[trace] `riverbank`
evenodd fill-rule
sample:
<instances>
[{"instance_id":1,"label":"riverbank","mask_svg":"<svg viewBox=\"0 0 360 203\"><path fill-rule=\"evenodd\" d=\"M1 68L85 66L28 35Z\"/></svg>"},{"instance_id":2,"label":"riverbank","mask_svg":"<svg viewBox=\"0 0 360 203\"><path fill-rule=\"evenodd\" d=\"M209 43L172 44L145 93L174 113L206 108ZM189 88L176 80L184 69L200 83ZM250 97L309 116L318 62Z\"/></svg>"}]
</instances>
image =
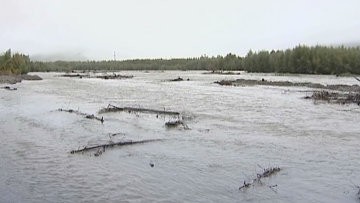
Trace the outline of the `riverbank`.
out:
<instances>
[{"instance_id":1,"label":"riverbank","mask_svg":"<svg viewBox=\"0 0 360 203\"><path fill-rule=\"evenodd\" d=\"M6 83L9 84L15 84L21 82L23 80L42 80L42 78L41 77L37 75L32 75L24 74L22 75L0 75L0 84Z\"/></svg>"}]
</instances>

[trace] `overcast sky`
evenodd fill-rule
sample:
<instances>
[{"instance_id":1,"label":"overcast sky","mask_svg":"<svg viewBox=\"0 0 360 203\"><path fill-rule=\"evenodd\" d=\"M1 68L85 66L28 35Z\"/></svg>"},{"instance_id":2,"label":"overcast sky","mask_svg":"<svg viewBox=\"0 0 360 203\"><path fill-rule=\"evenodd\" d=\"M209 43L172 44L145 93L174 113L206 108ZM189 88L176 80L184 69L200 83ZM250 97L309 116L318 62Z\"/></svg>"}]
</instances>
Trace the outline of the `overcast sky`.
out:
<instances>
[{"instance_id":1,"label":"overcast sky","mask_svg":"<svg viewBox=\"0 0 360 203\"><path fill-rule=\"evenodd\" d=\"M46 56L55 56L61 59L112 59L115 50L117 59L144 58L154 58L193 57L205 54L210 56L229 53L229 52L244 56L250 49L257 50L285 49L300 44L314 45L319 44L360 43L360 0L186 0L15 0L0 0L0 52L10 49L28 54L33 57Z\"/></svg>"}]
</instances>

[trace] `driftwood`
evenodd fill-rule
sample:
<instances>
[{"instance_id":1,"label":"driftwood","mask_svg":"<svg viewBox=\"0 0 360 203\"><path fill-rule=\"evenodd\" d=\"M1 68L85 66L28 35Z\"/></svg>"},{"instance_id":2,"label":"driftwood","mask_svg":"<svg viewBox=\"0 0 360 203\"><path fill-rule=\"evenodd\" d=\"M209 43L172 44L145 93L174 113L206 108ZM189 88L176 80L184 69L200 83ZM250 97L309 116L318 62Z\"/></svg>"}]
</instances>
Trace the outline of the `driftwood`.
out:
<instances>
[{"instance_id":1,"label":"driftwood","mask_svg":"<svg viewBox=\"0 0 360 203\"><path fill-rule=\"evenodd\" d=\"M103 113L113 112L124 111L129 113L134 112L148 113L152 114L163 115L169 115L178 116L181 114L178 112L172 111L158 110L142 108L126 107L119 107L109 104L108 107L104 108L99 111L100 114Z\"/></svg>"},{"instance_id":2,"label":"driftwood","mask_svg":"<svg viewBox=\"0 0 360 203\"><path fill-rule=\"evenodd\" d=\"M241 190L245 188L247 188L254 185L257 182L261 182L262 177L263 178L266 178L271 176L275 174L281 170L280 167L268 167L270 168L265 168L262 173L258 173L256 178L254 178L251 182L247 182L245 181L242 183L244 184L239 187L239 190ZM272 185L267 187L273 190L274 187L277 187L277 185Z\"/></svg>"},{"instance_id":3,"label":"driftwood","mask_svg":"<svg viewBox=\"0 0 360 203\"><path fill-rule=\"evenodd\" d=\"M316 101L325 101L329 103L347 104L354 103L358 105L360 105L360 93L343 93L324 91L316 91L310 96L303 97L306 99L312 99Z\"/></svg>"},{"instance_id":4,"label":"driftwood","mask_svg":"<svg viewBox=\"0 0 360 203\"><path fill-rule=\"evenodd\" d=\"M67 74L60 75L59 77L64 77L77 78L81 78L79 79L84 78L90 78L90 75L88 74L78 74L80 73L75 74L71 74L67 73Z\"/></svg>"},{"instance_id":5,"label":"driftwood","mask_svg":"<svg viewBox=\"0 0 360 203\"><path fill-rule=\"evenodd\" d=\"M174 121L169 121L165 123L165 126L168 127L176 127L180 125L183 125L184 123L182 121L178 120Z\"/></svg>"},{"instance_id":6,"label":"driftwood","mask_svg":"<svg viewBox=\"0 0 360 203\"><path fill-rule=\"evenodd\" d=\"M96 146L85 147L81 149L75 150L70 151L71 154L86 152L92 150L97 149L97 152L93 155L97 156L101 155L104 151L105 153L105 149L108 148L116 146L121 146L138 144L142 144L150 142L161 141L161 139L149 139L151 140L147 140L133 141L132 140L128 141L112 142L107 144L96 145Z\"/></svg>"},{"instance_id":7,"label":"driftwood","mask_svg":"<svg viewBox=\"0 0 360 203\"><path fill-rule=\"evenodd\" d=\"M3 86L5 87L1 87L1 88L6 90L13 91L17 90L17 88L13 88L9 86Z\"/></svg>"},{"instance_id":8,"label":"driftwood","mask_svg":"<svg viewBox=\"0 0 360 203\"><path fill-rule=\"evenodd\" d=\"M250 187L252 184L253 183L246 183L246 181L244 181L242 186L239 187L239 190L241 190L241 189Z\"/></svg>"},{"instance_id":9,"label":"driftwood","mask_svg":"<svg viewBox=\"0 0 360 203\"><path fill-rule=\"evenodd\" d=\"M102 123L104 122L104 118L103 117L99 118L101 117L96 117L96 116L92 114L88 114L81 112L77 110L69 109L64 109L60 108L59 110L58 108L58 111L72 113L83 116L88 119L94 119L100 121Z\"/></svg>"},{"instance_id":10,"label":"driftwood","mask_svg":"<svg viewBox=\"0 0 360 203\"><path fill-rule=\"evenodd\" d=\"M131 75L124 75L116 74L114 73L113 75L109 75L95 76L95 78L106 79L104 80L111 79L122 79L133 78L133 76Z\"/></svg>"},{"instance_id":11,"label":"driftwood","mask_svg":"<svg viewBox=\"0 0 360 203\"><path fill-rule=\"evenodd\" d=\"M213 70L209 72L205 72L201 74L210 74L225 75L238 75L242 74L239 72L225 71L220 71L222 70L218 71Z\"/></svg>"},{"instance_id":12,"label":"driftwood","mask_svg":"<svg viewBox=\"0 0 360 203\"><path fill-rule=\"evenodd\" d=\"M106 79L124 79L131 78L135 77L131 75L126 75L114 74L116 73L103 75L92 76L88 74L82 74L76 73L78 74L69 73L65 73L67 74L60 75L60 77L64 77L77 78L93 78Z\"/></svg>"},{"instance_id":13,"label":"driftwood","mask_svg":"<svg viewBox=\"0 0 360 203\"><path fill-rule=\"evenodd\" d=\"M224 86L230 86L234 85L233 81L223 80L219 81L215 81L214 83Z\"/></svg>"},{"instance_id":14,"label":"driftwood","mask_svg":"<svg viewBox=\"0 0 360 203\"><path fill-rule=\"evenodd\" d=\"M184 79L180 77L177 77L179 78L169 80L170 82L183 81Z\"/></svg>"},{"instance_id":15,"label":"driftwood","mask_svg":"<svg viewBox=\"0 0 360 203\"><path fill-rule=\"evenodd\" d=\"M72 70L71 73L86 73L88 71L84 70Z\"/></svg>"},{"instance_id":16,"label":"driftwood","mask_svg":"<svg viewBox=\"0 0 360 203\"><path fill-rule=\"evenodd\" d=\"M225 86L252 86L256 85L273 86L279 86L300 87L304 87L320 89L334 90L338 91L353 92L360 92L360 86L358 85L324 85L319 83L301 82L278 81L268 81L264 79L260 80L259 80L258 80L236 79L238 80L223 80L214 82L214 83Z\"/></svg>"},{"instance_id":17,"label":"driftwood","mask_svg":"<svg viewBox=\"0 0 360 203\"><path fill-rule=\"evenodd\" d=\"M174 120L176 121L169 121L165 123L165 126L168 128L175 128L179 126L185 127L183 128L186 129L190 129L183 121L179 120Z\"/></svg>"},{"instance_id":18,"label":"driftwood","mask_svg":"<svg viewBox=\"0 0 360 203\"><path fill-rule=\"evenodd\" d=\"M278 167L272 167L264 169L263 173L257 174L257 179L262 179L260 178L268 177L280 171L281 169Z\"/></svg>"},{"instance_id":19,"label":"driftwood","mask_svg":"<svg viewBox=\"0 0 360 203\"><path fill-rule=\"evenodd\" d=\"M126 136L125 135L125 133L120 132L118 133L111 133L110 132L109 137L114 137L120 135Z\"/></svg>"}]
</instances>

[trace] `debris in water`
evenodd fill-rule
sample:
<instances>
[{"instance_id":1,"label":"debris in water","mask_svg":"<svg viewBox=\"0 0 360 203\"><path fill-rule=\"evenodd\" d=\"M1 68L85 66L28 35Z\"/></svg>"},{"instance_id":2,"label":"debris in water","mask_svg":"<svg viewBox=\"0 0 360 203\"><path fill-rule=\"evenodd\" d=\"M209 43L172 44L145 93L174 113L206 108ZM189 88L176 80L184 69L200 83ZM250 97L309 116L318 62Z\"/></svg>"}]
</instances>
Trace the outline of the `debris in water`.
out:
<instances>
[{"instance_id":1,"label":"debris in water","mask_svg":"<svg viewBox=\"0 0 360 203\"><path fill-rule=\"evenodd\" d=\"M95 154L94 152L94 156L98 156L102 155L103 151L103 149L106 149L104 148L99 148L96 152Z\"/></svg>"},{"instance_id":2,"label":"debris in water","mask_svg":"<svg viewBox=\"0 0 360 203\"><path fill-rule=\"evenodd\" d=\"M274 185L267 186L270 188L270 189L276 193L277 193L277 190L274 189L277 188L278 185L276 184Z\"/></svg>"},{"instance_id":3,"label":"debris in water","mask_svg":"<svg viewBox=\"0 0 360 203\"><path fill-rule=\"evenodd\" d=\"M263 78L261 80L241 79L231 80L227 80L215 81L214 83L221 85L228 86L252 86L256 85L273 86L282 86L301 87L305 87L319 89L323 89L340 91L349 92L360 92L360 86L358 85L343 85L339 84L335 85L324 85L319 83L301 82L278 81L269 81Z\"/></svg>"},{"instance_id":4,"label":"debris in water","mask_svg":"<svg viewBox=\"0 0 360 203\"><path fill-rule=\"evenodd\" d=\"M120 132L118 133L110 133L109 135L110 137L114 137L120 135L125 136L125 133Z\"/></svg>"},{"instance_id":5,"label":"debris in water","mask_svg":"<svg viewBox=\"0 0 360 203\"><path fill-rule=\"evenodd\" d=\"M345 104L354 103L358 105L360 105L360 93L343 93L324 91L315 91L311 96L307 96L303 98L306 99L312 99L316 101L325 101L329 103Z\"/></svg>"},{"instance_id":6,"label":"debris in water","mask_svg":"<svg viewBox=\"0 0 360 203\"><path fill-rule=\"evenodd\" d=\"M97 117L93 114L89 114L83 113L77 110L69 109L64 109L60 108L59 110L58 108L58 111L71 113L75 113L75 114L83 116L88 119L94 119L100 121L102 123L104 122L104 118L103 117L99 118L101 117Z\"/></svg>"},{"instance_id":7,"label":"debris in water","mask_svg":"<svg viewBox=\"0 0 360 203\"><path fill-rule=\"evenodd\" d=\"M104 108L99 111L100 114L105 113L112 112L116 112L120 111L120 112L124 111L130 113L134 112L147 113L159 115L168 115L179 116L180 114L179 112L171 111L159 110L142 108L126 107L119 107L109 104L108 107Z\"/></svg>"},{"instance_id":8,"label":"debris in water","mask_svg":"<svg viewBox=\"0 0 360 203\"><path fill-rule=\"evenodd\" d=\"M180 77L177 77L179 78L169 80L170 82L183 81L184 79Z\"/></svg>"},{"instance_id":9,"label":"debris in water","mask_svg":"<svg viewBox=\"0 0 360 203\"><path fill-rule=\"evenodd\" d=\"M272 167L264 169L263 173L259 174L257 174L257 178L260 179L264 177L268 177L280 171L281 169L278 167Z\"/></svg>"},{"instance_id":10,"label":"debris in water","mask_svg":"<svg viewBox=\"0 0 360 203\"><path fill-rule=\"evenodd\" d=\"M215 81L214 83L224 86L230 86L234 85L232 81L224 80L220 80L222 81Z\"/></svg>"},{"instance_id":11,"label":"debris in water","mask_svg":"<svg viewBox=\"0 0 360 203\"><path fill-rule=\"evenodd\" d=\"M9 90L10 91L14 91L18 89L14 87L15 88L8 86L4 86L6 87L2 87L2 89Z\"/></svg>"},{"instance_id":12,"label":"debris in water","mask_svg":"<svg viewBox=\"0 0 360 203\"><path fill-rule=\"evenodd\" d=\"M165 126L168 128L175 128L179 126L185 127L183 128L186 129L190 129L183 121L179 120L174 120L176 121L169 121L165 123Z\"/></svg>"},{"instance_id":13,"label":"debris in water","mask_svg":"<svg viewBox=\"0 0 360 203\"><path fill-rule=\"evenodd\" d=\"M265 168L262 173L258 173L256 178L253 179L252 182L248 182L244 181L243 185L239 187L239 190L250 187L251 186L255 184L253 183L261 183L261 179L269 177L275 174L281 170L280 167L268 167L270 168ZM276 185L273 185L267 186L274 191L273 187L277 187L277 183Z\"/></svg>"},{"instance_id":14,"label":"debris in water","mask_svg":"<svg viewBox=\"0 0 360 203\"><path fill-rule=\"evenodd\" d=\"M108 148L116 146L121 146L138 144L142 144L150 142L160 141L163 139L149 139L149 140L131 141L133 140L128 141L112 142L105 144L97 145L95 146L85 147L81 149L75 150L70 151L71 154L80 153L92 150L97 149L97 151L95 154L101 155L104 151L105 153L105 149ZM101 154L99 150L103 150L101 152Z\"/></svg>"},{"instance_id":15,"label":"debris in water","mask_svg":"<svg viewBox=\"0 0 360 203\"><path fill-rule=\"evenodd\" d=\"M239 72L225 71L219 70L217 71L213 70L209 72L205 72L201 74L211 74L226 75L238 75L242 74Z\"/></svg>"},{"instance_id":16,"label":"debris in water","mask_svg":"<svg viewBox=\"0 0 360 203\"><path fill-rule=\"evenodd\" d=\"M82 79L83 78L96 78L108 80L109 79L125 79L132 78L135 76L129 75L123 75L112 73L114 74L108 74L102 75L92 76L89 74L81 74L77 73L77 74L66 73L66 74L61 75L58 77L63 77L78 78Z\"/></svg>"},{"instance_id":17,"label":"debris in water","mask_svg":"<svg viewBox=\"0 0 360 203\"><path fill-rule=\"evenodd\" d=\"M169 121L165 123L165 126L170 128L180 126L178 125L183 125L184 123L182 121L178 120L174 121Z\"/></svg>"},{"instance_id":18,"label":"debris in water","mask_svg":"<svg viewBox=\"0 0 360 203\"><path fill-rule=\"evenodd\" d=\"M112 75L108 74L110 75L95 76L95 78L106 79L104 80L113 79L125 79L132 78L135 76L129 75L122 75L113 73Z\"/></svg>"},{"instance_id":19,"label":"debris in water","mask_svg":"<svg viewBox=\"0 0 360 203\"><path fill-rule=\"evenodd\" d=\"M246 183L246 181L244 181L242 186L239 187L239 190L241 190L241 189L250 187L252 184L250 183Z\"/></svg>"}]
</instances>

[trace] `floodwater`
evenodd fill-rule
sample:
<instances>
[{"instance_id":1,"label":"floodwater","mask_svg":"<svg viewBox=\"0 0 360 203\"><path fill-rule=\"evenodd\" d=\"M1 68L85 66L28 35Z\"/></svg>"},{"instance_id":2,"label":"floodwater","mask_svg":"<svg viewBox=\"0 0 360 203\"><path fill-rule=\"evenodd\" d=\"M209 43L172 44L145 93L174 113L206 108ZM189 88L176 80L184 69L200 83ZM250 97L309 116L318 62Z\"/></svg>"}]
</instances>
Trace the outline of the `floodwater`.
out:
<instances>
[{"instance_id":1,"label":"floodwater","mask_svg":"<svg viewBox=\"0 0 360 203\"><path fill-rule=\"evenodd\" d=\"M0 202L358 202L356 185L360 185L360 108L356 105L319 104L301 98L309 94L306 87L270 87L262 86L240 87L220 86L212 82L217 80L242 78L275 80L304 81L328 84L357 84L355 79L348 77L294 75L276 76L271 74L205 75L198 72L171 71L165 72L151 71L147 72L120 72L136 76L131 79L113 80L66 78L56 77L57 73L36 73L45 79L41 81L25 81L15 85L17 91L0 90ZM99 110L108 104L176 111L180 112L189 129L167 129L164 123L175 118L138 113L119 112L102 114L105 120L103 124L96 120L86 119L79 115L56 111L58 108L73 109L96 115ZM163 139L157 142L111 148L96 158L92 152L81 154L69 154L71 150L111 141ZM244 181L251 182L263 168L279 166L281 171L244 190L238 190ZM179 76L191 81L166 82ZM108 136L113 133L121 133L115 136Z\"/></svg>"}]
</instances>

